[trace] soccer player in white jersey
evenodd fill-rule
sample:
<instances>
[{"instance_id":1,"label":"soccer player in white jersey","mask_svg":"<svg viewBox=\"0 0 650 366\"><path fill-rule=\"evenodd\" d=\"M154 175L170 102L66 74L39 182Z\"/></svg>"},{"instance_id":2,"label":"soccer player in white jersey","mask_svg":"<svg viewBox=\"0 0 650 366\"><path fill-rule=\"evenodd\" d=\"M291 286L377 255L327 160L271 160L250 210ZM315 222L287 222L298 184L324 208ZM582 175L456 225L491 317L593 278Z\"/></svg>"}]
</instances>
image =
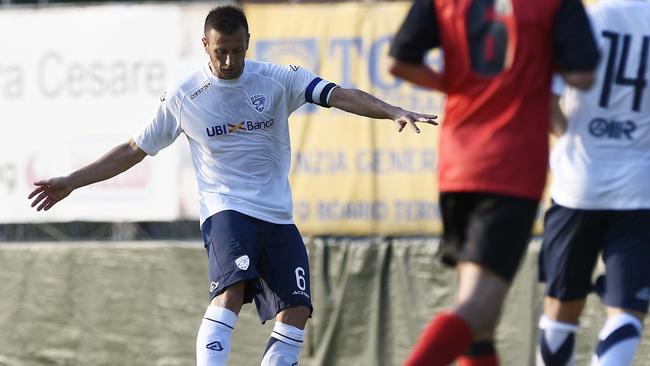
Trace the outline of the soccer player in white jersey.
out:
<instances>
[{"instance_id":1,"label":"soccer player in white jersey","mask_svg":"<svg viewBox=\"0 0 650 366\"><path fill-rule=\"evenodd\" d=\"M233 332L242 304L254 300L261 320L277 320L262 359L262 365L297 366L306 322L312 311L307 254L301 236L293 223L291 194L288 179L291 155L289 140L288 116L306 102L326 107L332 106L351 113L372 118L393 120L399 132L408 124L418 133L417 121L436 125L435 116L411 112L388 104L360 90L341 88L297 66L283 66L244 59L250 39L246 17L238 7L222 6L211 10L205 21L203 44L210 61L166 92L158 111L150 123L129 141L116 147L96 161L66 176L35 182L37 187L29 196L37 210L47 210L76 189L118 175L139 162L147 155L153 155L170 144L182 133L188 138L200 196L200 220L209 266L211 302L199 328L196 345L197 365L226 365Z\"/></svg>"},{"instance_id":2,"label":"soccer player in white jersey","mask_svg":"<svg viewBox=\"0 0 650 366\"><path fill-rule=\"evenodd\" d=\"M586 297L592 288L592 275L597 258L601 255L606 268L605 276L598 278L593 287L607 306L607 319L599 334L590 365L615 366L631 365L641 337L650 294L650 2L637 0L605 0L591 7L589 12L602 55L597 72L597 80L592 90L582 91L556 83L554 93L562 95L554 123L560 136L551 155L553 182L551 187L552 207L546 212L544 237L540 259L540 277L546 284L544 313L539 322L538 365L575 365L575 335Z\"/></svg>"}]
</instances>

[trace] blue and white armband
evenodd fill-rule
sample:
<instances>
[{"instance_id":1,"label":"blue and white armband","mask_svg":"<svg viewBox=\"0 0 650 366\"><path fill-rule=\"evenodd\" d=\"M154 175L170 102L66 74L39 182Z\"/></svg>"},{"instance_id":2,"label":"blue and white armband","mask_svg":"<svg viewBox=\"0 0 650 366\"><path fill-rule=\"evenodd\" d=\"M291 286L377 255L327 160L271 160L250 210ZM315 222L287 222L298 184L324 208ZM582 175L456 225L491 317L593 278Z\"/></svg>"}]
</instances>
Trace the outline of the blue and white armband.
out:
<instances>
[{"instance_id":1,"label":"blue and white armband","mask_svg":"<svg viewBox=\"0 0 650 366\"><path fill-rule=\"evenodd\" d=\"M319 77L312 80L306 89L305 94L305 100L310 103L316 104L326 108L330 108L329 100L331 93L338 85L334 83L324 80Z\"/></svg>"}]
</instances>

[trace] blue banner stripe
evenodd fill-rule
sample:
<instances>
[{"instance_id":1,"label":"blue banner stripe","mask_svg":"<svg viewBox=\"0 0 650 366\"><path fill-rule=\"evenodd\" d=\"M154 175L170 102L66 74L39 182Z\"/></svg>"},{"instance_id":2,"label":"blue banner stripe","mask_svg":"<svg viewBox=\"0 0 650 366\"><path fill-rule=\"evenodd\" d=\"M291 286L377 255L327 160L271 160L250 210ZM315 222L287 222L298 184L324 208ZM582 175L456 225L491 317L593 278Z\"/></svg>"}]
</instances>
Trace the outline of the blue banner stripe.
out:
<instances>
[{"instance_id":1,"label":"blue banner stripe","mask_svg":"<svg viewBox=\"0 0 650 366\"><path fill-rule=\"evenodd\" d=\"M327 102L327 97L330 91L337 86L337 85L333 83L328 83L323 89L320 95L320 105L325 107L329 107L328 100Z\"/></svg>"},{"instance_id":2,"label":"blue banner stripe","mask_svg":"<svg viewBox=\"0 0 650 366\"><path fill-rule=\"evenodd\" d=\"M313 92L315 88L322 79L318 77L317 77L311 81L307 88L305 92L305 100L310 103L314 103L314 101L312 97Z\"/></svg>"}]
</instances>

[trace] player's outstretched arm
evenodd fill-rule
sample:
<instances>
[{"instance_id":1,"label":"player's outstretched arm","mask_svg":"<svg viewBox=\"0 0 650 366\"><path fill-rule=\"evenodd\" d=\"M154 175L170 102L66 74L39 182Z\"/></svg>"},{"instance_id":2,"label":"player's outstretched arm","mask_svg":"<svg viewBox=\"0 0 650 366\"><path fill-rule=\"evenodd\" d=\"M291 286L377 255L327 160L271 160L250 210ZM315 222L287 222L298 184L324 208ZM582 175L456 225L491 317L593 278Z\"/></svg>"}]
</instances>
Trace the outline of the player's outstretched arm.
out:
<instances>
[{"instance_id":1,"label":"player's outstretched arm","mask_svg":"<svg viewBox=\"0 0 650 366\"><path fill-rule=\"evenodd\" d=\"M33 207L37 206L37 211L43 210L47 211L58 202L66 197L74 190L81 187L111 178L127 170L144 159L147 154L137 146L133 139L119 145L114 148L94 162L64 177L57 177L39 181L34 183L36 187L29 195L27 199L33 199L31 205Z\"/></svg>"},{"instance_id":2,"label":"player's outstretched arm","mask_svg":"<svg viewBox=\"0 0 650 366\"><path fill-rule=\"evenodd\" d=\"M424 88L445 92L445 88L443 82L442 75L431 68L427 65L410 63L391 58L389 68L389 72L394 76L405 80Z\"/></svg>"},{"instance_id":3,"label":"player's outstretched arm","mask_svg":"<svg viewBox=\"0 0 650 366\"><path fill-rule=\"evenodd\" d=\"M420 131L415 122L425 123L435 125L439 124L435 120L438 116L430 114L424 114L408 111L398 107L389 104L363 91L356 89L347 89L338 87L333 89L329 101L330 106L358 115L376 119L390 119L394 121L397 130L401 132L407 124L411 126L415 132L419 133Z\"/></svg>"}]
</instances>

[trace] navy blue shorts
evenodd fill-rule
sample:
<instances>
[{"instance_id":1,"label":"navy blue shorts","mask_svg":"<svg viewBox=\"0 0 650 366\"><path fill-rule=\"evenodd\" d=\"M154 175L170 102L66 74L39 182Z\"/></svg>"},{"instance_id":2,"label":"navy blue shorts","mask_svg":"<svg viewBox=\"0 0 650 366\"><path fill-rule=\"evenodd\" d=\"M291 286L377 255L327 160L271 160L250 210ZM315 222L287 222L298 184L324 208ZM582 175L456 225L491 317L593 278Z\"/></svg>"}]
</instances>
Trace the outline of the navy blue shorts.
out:
<instances>
[{"instance_id":1,"label":"navy blue shorts","mask_svg":"<svg viewBox=\"0 0 650 366\"><path fill-rule=\"evenodd\" d=\"M305 246L297 227L292 224L274 224L254 218L232 210L226 210L213 215L204 222L201 229L207 254L210 286L210 299L214 298L229 286L241 281L246 281L244 303L255 302L259 316L262 322L275 318L278 312L287 308L299 306L306 306L313 310L310 298L309 264Z\"/></svg>"},{"instance_id":2,"label":"navy blue shorts","mask_svg":"<svg viewBox=\"0 0 650 366\"><path fill-rule=\"evenodd\" d=\"M650 295L650 210L582 210L567 208L554 203L546 213L544 237L539 259L540 281L546 283L546 295L564 301L584 299L593 288L592 282L593 272L598 258L601 253L606 273L599 292L608 306L646 312Z\"/></svg>"},{"instance_id":3,"label":"navy blue shorts","mask_svg":"<svg viewBox=\"0 0 650 366\"><path fill-rule=\"evenodd\" d=\"M533 200L497 194L472 192L443 192L440 196L440 202L444 231L441 248L443 264L454 265L459 261L467 261L476 263L491 270L508 282L512 281L530 240L532 225L537 214L538 202Z\"/></svg>"}]
</instances>

